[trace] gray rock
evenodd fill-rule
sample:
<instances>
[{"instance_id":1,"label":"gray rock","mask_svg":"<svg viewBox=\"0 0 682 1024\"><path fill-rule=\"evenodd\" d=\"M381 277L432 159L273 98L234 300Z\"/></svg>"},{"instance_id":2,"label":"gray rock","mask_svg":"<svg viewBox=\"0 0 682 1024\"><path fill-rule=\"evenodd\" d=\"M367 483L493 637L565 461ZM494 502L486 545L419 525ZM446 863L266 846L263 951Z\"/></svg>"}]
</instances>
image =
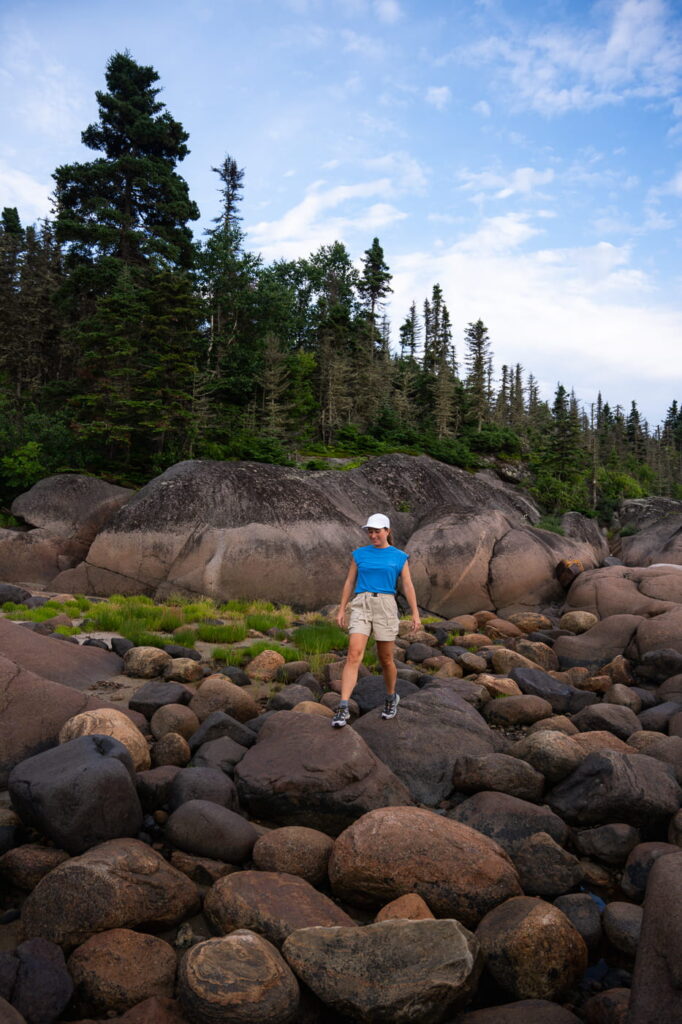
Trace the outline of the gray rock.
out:
<instances>
[{"instance_id":1,"label":"gray rock","mask_svg":"<svg viewBox=\"0 0 682 1024\"><path fill-rule=\"evenodd\" d=\"M553 711L558 714L573 713L591 704L595 703L597 699L596 695L588 691L582 691L557 680L542 670L519 667L511 669L510 676L517 684L523 693L540 697L548 701L551 705Z\"/></svg>"},{"instance_id":2,"label":"gray rock","mask_svg":"<svg viewBox=\"0 0 682 1024\"><path fill-rule=\"evenodd\" d=\"M628 1024L660 1024L664 1021L674 1022L682 1019L682 978L680 968L680 950L682 946L682 850L676 854L659 858L651 869L644 906L644 913L632 981L632 989Z\"/></svg>"},{"instance_id":3,"label":"gray rock","mask_svg":"<svg viewBox=\"0 0 682 1024\"><path fill-rule=\"evenodd\" d=\"M206 857L232 864L241 864L248 858L258 837L258 833L252 824L233 811L216 803L205 800L189 800L173 812L166 823L165 835L168 842L179 849L199 857Z\"/></svg>"},{"instance_id":4,"label":"gray rock","mask_svg":"<svg viewBox=\"0 0 682 1024\"><path fill-rule=\"evenodd\" d=\"M451 817L490 837L511 854L527 839L539 832L545 832L560 845L565 845L569 835L568 826L549 807L536 805L502 793L480 792L464 801L447 814Z\"/></svg>"},{"instance_id":5,"label":"gray rock","mask_svg":"<svg viewBox=\"0 0 682 1024\"><path fill-rule=\"evenodd\" d=\"M638 724L636 728L661 732L665 732L670 719L681 710L682 706L679 702L667 701L641 712L638 717Z\"/></svg>"},{"instance_id":6,"label":"gray rock","mask_svg":"<svg viewBox=\"0 0 682 1024\"><path fill-rule=\"evenodd\" d=\"M640 842L640 831L627 823L611 823L604 825L577 831L574 835L574 840L579 853L587 857L596 859L610 865L619 865L624 863L632 849Z\"/></svg>"},{"instance_id":7,"label":"gray rock","mask_svg":"<svg viewBox=\"0 0 682 1024\"><path fill-rule=\"evenodd\" d=\"M193 695L193 691L180 683L167 681L150 681L138 688L129 700L129 707L133 710L141 712L149 721L160 707L170 704L188 705Z\"/></svg>"},{"instance_id":8,"label":"gray rock","mask_svg":"<svg viewBox=\"0 0 682 1024\"><path fill-rule=\"evenodd\" d=\"M584 872L579 860L560 846L545 832L538 832L517 845L513 853L512 858L519 875L524 893L529 896L540 896L546 898L552 898L569 892L578 886L583 878Z\"/></svg>"},{"instance_id":9,"label":"gray rock","mask_svg":"<svg viewBox=\"0 0 682 1024\"><path fill-rule=\"evenodd\" d=\"M298 704L305 701L316 701L316 696L307 686L296 683L292 683L270 697L267 705L268 709L277 710L291 710Z\"/></svg>"},{"instance_id":10,"label":"gray rock","mask_svg":"<svg viewBox=\"0 0 682 1024\"><path fill-rule=\"evenodd\" d=\"M663 856L679 853L679 847L673 844L664 842L645 842L636 846L631 850L624 867L621 879L621 888L626 897L634 902L640 903L644 898L648 880L651 869L656 860Z\"/></svg>"},{"instance_id":11,"label":"gray rock","mask_svg":"<svg viewBox=\"0 0 682 1024\"><path fill-rule=\"evenodd\" d=\"M357 704L362 715L374 708L383 707L386 694L386 690L383 676L377 675L369 675L360 679L352 694L353 699ZM402 700L419 692L419 687L403 678L398 677L396 691Z\"/></svg>"},{"instance_id":12,"label":"gray rock","mask_svg":"<svg viewBox=\"0 0 682 1024\"><path fill-rule=\"evenodd\" d=\"M534 803L539 803L544 787L544 776L524 761L503 753L489 753L491 754L470 755L462 754L456 758L453 769L452 783L455 790L462 792L473 793L481 791L492 791L501 792Z\"/></svg>"},{"instance_id":13,"label":"gray rock","mask_svg":"<svg viewBox=\"0 0 682 1024\"><path fill-rule=\"evenodd\" d=\"M215 711L207 716L193 735L189 739L190 750L194 753L205 743L226 736L230 737L234 742L246 748L250 747L256 741L256 732L243 723L222 711Z\"/></svg>"},{"instance_id":14,"label":"gray rock","mask_svg":"<svg viewBox=\"0 0 682 1024\"><path fill-rule=\"evenodd\" d=\"M22 942L16 949L15 955L20 960L12 994L12 1005L26 1020L28 1024L44 1024L59 1019L70 1000L74 989L73 982L67 969L63 952L59 946L43 938L33 938Z\"/></svg>"},{"instance_id":15,"label":"gray rock","mask_svg":"<svg viewBox=\"0 0 682 1024\"><path fill-rule=\"evenodd\" d=\"M178 771L171 782L167 803L172 811L191 800L199 800L213 802L236 812L239 812L239 803L235 784L231 778L219 769L204 767L188 767Z\"/></svg>"},{"instance_id":16,"label":"gray rock","mask_svg":"<svg viewBox=\"0 0 682 1024\"><path fill-rule=\"evenodd\" d=\"M603 935L600 909L595 899L587 893L568 893L557 897L553 902L555 906L567 916L576 930L581 935L590 951L597 949L601 941Z\"/></svg>"},{"instance_id":17,"label":"gray rock","mask_svg":"<svg viewBox=\"0 0 682 1024\"><path fill-rule=\"evenodd\" d=\"M130 754L123 744L109 736L89 735L82 736L21 762L12 772L9 779L9 789L13 805L24 822L52 840L60 848L72 854L78 854L108 839L137 836L142 824L142 810L135 786L135 774Z\"/></svg>"},{"instance_id":18,"label":"gray rock","mask_svg":"<svg viewBox=\"0 0 682 1024\"><path fill-rule=\"evenodd\" d=\"M235 765L239 763L248 749L227 736L223 737L203 743L195 752L190 763L192 767L218 769L233 777Z\"/></svg>"},{"instance_id":19,"label":"gray rock","mask_svg":"<svg viewBox=\"0 0 682 1024\"><path fill-rule=\"evenodd\" d=\"M607 938L616 949L630 957L635 958L641 930L644 909L631 903L614 901L607 904L602 916L603 928Z\"/></svg>"},{"instance_id":20,"label":"gray rock","mask_svg":"<svg viewBox=\"0 0 682 1024\"><path fill-rule=\"evenodd\" d=\"M640 722L637 716L630 708L612 704L603 703L590 707L586 707L573 716L572 720L581 732L598 731L609 731L624 741L634 732L640 729Z\"/></svg>"},{"instance_id":21,"label":"gray rock","mask_svg":"<svg viewBox=\"0 0 682 1024\"><path fill-rule=\"evenodd\" d=\"M590 825L608 822L622 822L636 826L644 825L670 816L679 807L682 791L673 776L673 771L669 766L644 755L605 750L590 754L575 771L549 794L548 803L553 810L572 825Z\"/></svg>"}]
</instances>

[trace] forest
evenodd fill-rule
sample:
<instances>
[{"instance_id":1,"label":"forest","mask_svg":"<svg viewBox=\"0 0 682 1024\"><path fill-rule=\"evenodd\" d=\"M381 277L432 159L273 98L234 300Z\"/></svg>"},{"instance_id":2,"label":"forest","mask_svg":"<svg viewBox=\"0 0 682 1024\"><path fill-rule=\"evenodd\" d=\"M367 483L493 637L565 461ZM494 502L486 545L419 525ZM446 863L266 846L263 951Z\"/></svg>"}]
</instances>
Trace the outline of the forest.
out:
<instances>
[{"instance_id":1,"label":"forest","mask_svg":"<svg viewBox=\"0 0 682 1024\"><path fill-rule=\"evenodd\" d=\"M682 499L682 407L673 399L656 427L645 422L634 399L628 410L600 398L586 410L561 382L550 402L541 397L534 373L519 364L495 367L492 340L482 318L455 331L441 286L414 300L394 336L384 310L393 279L378 237L354 257L342 242L333 240L305 258L268 263L248 249L240 215L245 173L233 155L215 155L220 214L199 240L191 228L201 215L178 168L188 151L189 135L159 99L158 73L124 53L113 54L106 67L106 91L96 92L100 117L81 133L93 160L56 167L52 217L26 226L17 208L3 208L0 236L0 525L11 523L9 501L41 478L57 472L86 472L126 486L138 486L183 459L249 459L322 470L332 457L350 467L368 456L396 451L429 456L470 470L490 466L527 487L550 515L574 508L607 523L620 500L654 493Z\"/></svg>"}]
</instances>

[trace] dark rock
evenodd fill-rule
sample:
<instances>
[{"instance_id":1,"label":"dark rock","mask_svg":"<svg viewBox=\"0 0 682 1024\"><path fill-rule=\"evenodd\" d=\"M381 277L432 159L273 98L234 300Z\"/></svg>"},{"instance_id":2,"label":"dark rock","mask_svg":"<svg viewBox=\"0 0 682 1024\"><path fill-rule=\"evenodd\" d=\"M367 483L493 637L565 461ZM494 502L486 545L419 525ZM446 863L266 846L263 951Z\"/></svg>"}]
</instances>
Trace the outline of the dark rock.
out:
<instances>
[{"instance_id":1,"label":"dark rock","mask_svg":"<svg viewBox=\"0 0 682 1024\"><path fill-rule=\"evenodd\" d=\"M594 898L587 893L568 893L558 897L553 901L555 906L563 912L571 922L573 926L583 938L590 951L597 949L602 939L601 913L598 905Z\"/></svg>"},{"instance_id":2,"label":"dark rock","mask_svg":"<svg viewBox=\"0 0 682 1024\"><path fill-rule=\"evenodd\" d=\"M176 644L166 644L162 649L174 659L181 658L188 658L199 663L201 660L201 654L195 649Z\"/></svg>"},{"instance_id":3,"label":"dark rock","mask_svg":"<svg viewBox=\"0 0 682 1024\"><path fill-rule=\"evenodd\" d=\"M135 646L132 641L122 637L112 637L111 642L111 647L112 651L122 658L123 658L125 654Z\"/></svg>"},{"instance_id":4,"label":"dark rock","mask_svg":"<svg viewBox=\"0 0 682 1024\"><path fill-rule=\"evenodd\" d=\"M512 858L519 875L524 893L529 896L540 896L546 898L552 898L569 892L577 887L583 879L584 872L579 860L562 848L546 832L539 832L524 840L515 847Z\"/></svg>"},{"instance_id":5,"label":"dark rock","mask_svg":"<svg viewBox=\"0 0 682 1024\"><path fill-rule=\"evenodd\" d=\"M418 664L433 656L436 652L433 647L423 643L414 642L410 644L406 651L406 656L409 661L414 662Z\"/></svg>"},{"instance_id":6,"label":"dark rock","mask_svg":"<svg viewBox=\"0 0 682 1024\"><path fill-rule=\"evenodd\" d=\"M658 682L663 682L671 677L682 673L682 653L674 649L668 648L647 651L641 658L636 672L640 677Z\"/></svg>"},{"instance_id":7,"label":"dark rock","mask_svg":"<svg viewBox=\"0 0 682 1024\"><path fill-rule=\"evenodd\" d=\"M298 685L307 687L313 694L316 701L322 694L322 688L316 677L310 672L310 671L306 671L292 680Z\"/></svg>"},{"instance_id":8,"label":"dark rock","mask_svg":"<svg viewBox=\"0 0 682 1024\"><path fill-rule=\"evenodd\" d=\"M190 748L193 754L205 743L228 735L236 743L246 748L250 747L256 740L256 732L243 723L222 711L215 711L207 716L189 740Z\"/></svg>"},{"instance_id":9,"label":"dark rock","mask_svg":"<svg viewBox=\"0 0 682 1024\"><path fill-rule=\"evenodd\" d=\"M548 803L554 811L573 825L588 825L612 822L622 822L636 826L644 825L668 817L678 809L682 793L669 766L644 755L605 750L589 754L579 767L549 794Z\"/></svg>"},{"instance_id":10,"label":"dark rock","mask_svg":"<svg viewBox=\"0 0 682 1024\"><path fill-rule=\"evenodd\" d=\"M482 791L493 791L505 793L523 800L539 803L544 787L544 777L530 765L516 758L503 753L491 753L479 755L469 755L463 754L457 757L454 764L452 782L454 789L460 792L471 793Z\"/></svg>"},{"instance_id":11,"label":"dark rock","mask_svg":"<svg viewBox=\"0 0 682 1024\"><path fill-rule=\"evenodd\" d=\"M626 1024L630 999L630 988L616 987L598 993L591 997L584 1003L583 1008L586 1024ZM618 564L618 560L613 559L611 564Z\"/></svg>"},{"instance_id":12,"label":"dark rock","mask_svg":"<svg viewBox=\"0 0 682 1024\"><path fill-rule=\"evenodd\" d=\"M665 732L671 718L681 710L682 706L679 702L667 701L639 713L637 728L661 732Z\"/></svg>"},{"instance_id":13,"label":"dark rock","mask_svg":"<svg viewBox=\"0 0 682 1024\"><path fill-rule=\"evenodd\" d=\"M625 741L634 732L640 730L640 722L637 716L630 708L614 704L603 703L590 707L586 707L573 716L572 720L581 732L596 731L608 731Z\"/></svg>"},{"instance_id":14,"label":"dark rock","mask_svg":"<svg viewBox=\"0 0 682 1024\"><path fill-rule=\"evenodd\" d=\"M95 647L105 651L110 651L111 647L104 641L99 639L89 637L83 641L82 646L87 647Z\"/></svg>"},{"instance_id":15,"label":"dark rock","mask_svg":"<svg viewBox=\"0 0 682 1024\"><path fill-rule=\"evenodd\" d=\"M362 815L376 807L411 803L410 794L403 784L370 749L363 739L350 727L332 731L328 719L291 712L274 712L260 730L257 743L248 750L234 770L241 804L253 817L284 825L303 825L336 835ZM390 727L400 720L400 714L392 722L384 723Z\"/></svg>"},{"instance_id":16,"label":"dark rock","mask_svg":"<svg viewBox=\"0 0 682 1024\"><path fill-rule=\"evenodd\" d=\"M43 938L32 938L21 943L16 950L19 965L12 995L12 1005L26 1020L28 1024L47 1024L59 1018L69 1002L74 986L66 965L63 952L58 945Z\"/></svg>"},{"instance_id":17,"label":"dark rock","mask_svg":"<svg viewBox=\"0 0 682 1024\"><path fill-rule=\"evenodd\" d=\"M19 961L16 956L8 952L0 951L0 997L9 1000L11 997L19 967Z\"/></svg>"},{"instance_id":18,"label":"dark rock","mask_svg":"<svg viewBox=\"0 0 682 1024\"><path fill-rule=\"evenodd\" d=\"M453 1024L580 1024L580 1019L567 1009L556 1003L542 999L524 999L518 1001L467 1012L459 1015L453 1020Z\"/></svg>"},{"instance_id":19,"label":"dark rock","mask_svg":"<svg viewBox=\"0 0 682 1024\"><path fill-rule=\"evenodd\" d=\"M480 792L460 803L454 810L448 812L448 816L488 836L510 853L514 852L525 840L539 832L545 832L560 845L565 845L569 835L568 826L546 806L539 806L502 793Z\"/></svg>"},{"instance_id":20,"label":"dark rock","mask_svg":"<svg viewBox=\"0 0 682 1024\"><path fill-rule=\"evenodd\" d=\"M221 667L221 673L230 678L232 682L239 686L250 686L251 680L245 671L237 666L231 666L227 665Z\"/></svg>"},{"instance_id":21,"label":"dark rock","mask_svg":"<svg viewBox=\"0 0 682 1024\"><path fill-rule=\"evenodd\" d=\"M455 759L462 754L491 753L493 749L492 734L484 720L465 700L447 689L439 688L417 690L415 694L401 701L398 716L389 722L381 719L379 709L373 710L359 719L354 728L377 757L392 770L405 785L416 802L435 805L453 790L452 778Z\"/></svg>"},{"instance_id":22,"label":"dark rock","mask_svg":"<svg viewBox=\"0 0 682 1024\"><path fill-rule=\"evenodd\" d=\"M630 957L634 958L635 956L642 926L643 912L642 908L627 902L614 901L607 904L602 916L603 928L607 938L616 949Z\"/></svg>"},{"instance_id":23,"label":"dark rock","mask_svg":"<svg viewBox=\"0 0 682 1024\"><path fill-rule=\"evenodd\" d=\"M577 849L583 856L591 857L610 865L619 865L624 863L632 849L640 842L639 830L630 825L623 823L611 823L602 826L598 826L578 831L574 835L574 839Z\"/></svg>"},{"instance_id":24,"label":"dark rock","mask_svg":"<svg viewBox=\"0 0 682 1024\"><path fill-rule=\"evenodd\" d=\"M386 696L386 690L383 676L368 675L359 680L352 695L358 706L362 715L374 708L382 707ZM398 677L396 691L402 700L419 692L419 688L414 684Z\"/></svg>"},{"instance_id":25,"label":"dark rock","mask_svg":"<svg viewBox=\"0 0 682 1024\"><path fill-rule=\"evenodd\" d=\"M292 683L270 697L267 705L268 709L277 710L291 710L298 704L305 701L315 701L315 695L308 687L296 683Z\"/></svg>"},{"instance_id":26,"label":"dark rock","mask_svg":"<svg viewBox=\"0 0 682 1024\"><path fill-rule=\"evenodd\" d=\"M552 706L548 701L540 697L532 695L513 695L499 697L490 701L485 705L484 712L485 718L491 723L503 726L530 725L552 715Z\"/></svg>"},{"instance_id":27,"label":"dark rock","mask_svg":"<svg viewBox=\"0 0 682 1024\"><path fill-rule=\"evenodd\" d=\"M562 670L577 666L586 667L593 671L625 652L640 625L644 620L641 615L623 614L608 615L586 632L576 636L559 638L553 648L559 659Z\"/></svg>"},{"instance_id":28,"label":"dark rock","mask_svg":"<svg viewBox=\"0 0 682 1024\"><path fill-rule=\"evenodd\" d=\"M559 714L574 713L597 701L597 695L590 692L579 690L555 679L547 673L540 669L518 667L511 670L509 675L517 684L523 693L540 697L548 701L554 712Z\"/></svg>"},{"instance_id":29,"label":"dark rock","mask_svg":"<svg viewBox=\"0 0 682 1024\"><path fill-rule=\"evenodd\" d=\"M24 822L55 842L57 846L73 854L78 854L108 839L136 835L142 824L142 810L135 786L135 774L130 754L123 744L109 736L85 735L21 762L12 772L9 779L9 789L13 805Z\"/></svg>"},{"instance_id":30,"label":"dark rock","mask_svg":"<svg viewBox=\"0 0 682 1024\"><path fill-rule=\"evenodd\" d=\"M621 888L627 898L638 903L644 899L649 875L654 862L662 856L679 853L681 848L671 843L661 842L645 842L634 847L628 856L621 878Z\"/></svg>"},{"instance_id":31,"label":"dark rock","mask_svg":"<svg viewBox=\"0 0 682 1024\"><path fill-rule=\"evenodd\" d=\"M344 1019L363 1021L382 1021L403 1024L415 1021L441 1021L468 1002L475 990L482 965L480 949L473 935L456 920L389 920L359 928L308 928L296 930L284 943L283 954L297 974L328 1006L342 1014Z\"/></svg>"},{"instance_id":32,"label":"dark rock","mask_svg":"<svg viewBox=\"0 0 682 1024\"><path fill-rule=\"evenodd\" d=\"M216 803L205 800L189 800L173 812L167 822L165 832L167 841L185 852L234 864L243 863L250 855L259 835L253 825L238 814Z\"/></svg>"},{"instance_id":33,"label":"dark rock","mask_svg":"<svg viewBox=\"0 0 682 1024\"><path fill-rule=\"evenodd\" d=\"M15 604L24 604L31 599L31 595L29 591L19 586L6 583L0 583L0 605L11 602ZM45 604L47 599L42 599Z\"/></svg>"},{"instance_id":34,"label":"dark rock","mask_svg":"<svg viewBox=\"0 0 682 1024\"><path fill-rule=\"evenodd\" d=\"M179 771L174 777L170 785L167 803L171 810L175 810L183 804L191 800L197 800L213 802L234 811L239 812L239 805L236 787L232 779L222 771L218 769L205 767L189 767Z\"/></svg>"},{"instance_id":35,"label":"dark rock","mask_svg":"<svg viewBox=\"0 0 682 1024\"><path fill-rule=\"evenodd\" d=\"M682 1020L682 975L680 957L682 945L682 850L676 854L659 858L651 869L644 906L644 914L633 974L631 1000L628 1020L629 1024L660 1024Z\"/></svg>"},{"instance_id":36,"label":"dark rock","mask_svg":"<svg viewBox=\"0 0 682 1024\"><path fill-rule=\"evenodd\" d=\"M172 782L178 773L182 770L179 766L171 765L165 765L136 773L136 780L138 795L144 811L150 813L167 806L169 802Z\"/></svg>"},{"instance_id":37,"label":"dark rock","mask_svg":"<svg viewBox=\"0 0 682 1024\"><path fill-rule=\"evenodd\" d=\"M83 647L76 642L75 646L65 644L58 646L51 642L52 637L45 637L29 632L6 619L0 619L0 650L4 658L26 670L49 680L63 684L75 690L85 691L93 684L103 679L107 679L121 671L121 659L114 653Z\"/></svg>"},{"instance_id":38,"label":"dark rock","mask_svg":"<svg viewBox=\"0 0 682 1024\"><path fill-rule=\"evenodd\" d=\"M219 738L205 742L195 751L191 761L191 767L218 769L233 777L235 767L246 753L247 748L236 742L229 736L225 735Z\"/></svg>"},{"instance_id":39,"label":"dark rock","mask_svg":"<svg viewBox=\"0 0 682 1024\"><path fill-rule=\"evenodd\" d=\"M253 732L257 736L261 728L269 718L270 718L277 713L273 711L265 711L256 717L249 720L243 724Z\"/></svg>"},{"instance_id":40,"label":"dark rock","mask_svg":"<svg viewBox=\"0 0 682 1024\"><path fill-rule=\"evenodd\" d=\"M179 683L167 681L150 681L141 686L130 699L129 704L130 708L143 714L149 721L158 709L168 704L175 704L188 705L193 695L193 691Z\"/></svg>"}]
</instances>

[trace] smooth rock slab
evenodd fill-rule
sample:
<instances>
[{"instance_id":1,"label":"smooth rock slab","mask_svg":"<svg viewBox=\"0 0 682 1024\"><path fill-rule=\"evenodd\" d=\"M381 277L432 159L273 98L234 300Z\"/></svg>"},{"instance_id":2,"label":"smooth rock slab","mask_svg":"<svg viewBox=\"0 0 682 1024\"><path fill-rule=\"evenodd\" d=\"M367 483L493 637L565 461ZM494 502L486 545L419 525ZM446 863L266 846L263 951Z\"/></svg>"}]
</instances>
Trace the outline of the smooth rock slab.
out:
<instances>
[{"instance_id":1,"label":"smooth rock slab","mask_svg":"<svg viewBox=\"0 0 682 1024\"><path fill-rule=\"evenodd\" d=\"M545 782L544 777L528 763L507 754L492 753L480 755L461 755L456 758L453 770L452 782L454 789L463 792L493 791L502 792L536 804L541 798Z\"/></svg>"},{"instance_id":2,"label":"smooth rock slab","mask_svg":"<svg viewBox=\"0 0 682 1024\"><path fill-rule=\"evenodd\" d=\"M480 792L459 804L448 816L487 836L510 853L527 839L539 832L545 832L562 847L568 839L569 829L563 820L546 806L539 806L506 794L491 792Z\"/></svg>"},{"instance_id":3,"label":"smooth rock slab","mask_svg":"<svg viewBox=\"0 0 682 1024\"><path fill-rule=\"evenodd\" d=\"M352 904L378 907L404 894L417 892L437 916L457 918L468 927L474 925L489 909L521 891L517 874L509 858L499 846L473 829L427 810L412 808L384 808L366 814L337 838L329 864L329 876L334 894Z\"/></svg>"},{"instance_id":4,"label":"smooth rock slab","mask_svg":"<svg viewBox=\"0 0 682 1024\"><path fill-rule=\"evenodd\" d=\"M651 869L644 906L644 914L633 976L629 1024L673 1024L682 1019L682 962L680 956L682 945L682 851L676 854L659 858Z\"/></svg>"},{"instance_id":5,"label":"smooth rock slab","mask_svg":"<svg viewBox=\"0 0 682 1024\"><path fill-rule=\"evenodd\" d=\"M194 946L187 952L180 965L178 987L179 1000L192 1024L286 1024L293 1019L299 1004L299 986L294 974L275 947L260 936L244 928L225 937L209 939Z\"/></svg>"},{"instance_id":6,"label":"smooth rock slab","mask_svg":"<svg viewBox=\"0 0 682 1024\"><path fill-rule=\"evenodd\" d=\"M299 876L267 871L241 871L218 880L205 896L204 911L214 930L222 935L241 928L247 928L261 935L279 947L290 933L298 929L319 926L354 926L353 920L331 900Z\"/></svg>"},{"instance_id":7,"label":"smooth rock slab","mask_svg":"<svg viewBox=\"0 0 682 1024\"><path fill-rule=\"evenodd\" d=\"M284 943L283 954L294 971L326 1005L362 1024L406 1024L417 1021L421 1024L439 1024L469 1000L475 989L483 961L474 936L456 920L389 920L357 928L307 928L294 932Z\"/></svg>"},{"instance_id":8,"label":"smooth rock slab","mask_svg":"<svg viewBox=\"0 0 682 1024\"><path fill-rule=\"evenodd\" d=\"M411 805L412 801L407 788L375 755L352 727L332 731L327 719L284 711L273 713L261 727L257 741L246 753L234 770L241 804L256 818L284 825L303 825L336 835L362 815L375 808L396 805Z\"/></svg>"},{"instance_id":9,"label":"smooth rock slab","mask_svg":"<svg viewBox=\"0 0 682 1024\"><path fill-rule=\"evenodd\" d=\"M116 839L102 844L59 865L41 880L22 906L22 926L27 937L43 936L65 947L77 946L94 934L114 928L153 925L170 928L198 909L198 895L195 885L183 874L167 863L161 855L137 839Z\"/></svg>"},{"instance_id":10,"label":"smooth rock slab","mask_svg":"<svg viewBox=\"0 0 682 1024\"><path fill-rule=\"evenodd\" d=\"M476 933L485 956L487 969L498 984L516 998L556 999L568 990L582 975L587 965L587 948L584 940L561 911L540 899L523 896L509 900L488 913L481 922Z\"/></svg>"},{"instance_id":11,"label":"smooth rock slab","mask_svg":"<svg viewBox=\"0 0 682 1024\"><path fill-rule=\"evenodd\" d=\"M644 825L670 816L679 808L682 797L682 791L667 765L644 755L605 751L589 754L579 767L550 793L548 800L550 807L570 824L587 825L620 822L636 826Z\"/></svg>"}]
</instances>

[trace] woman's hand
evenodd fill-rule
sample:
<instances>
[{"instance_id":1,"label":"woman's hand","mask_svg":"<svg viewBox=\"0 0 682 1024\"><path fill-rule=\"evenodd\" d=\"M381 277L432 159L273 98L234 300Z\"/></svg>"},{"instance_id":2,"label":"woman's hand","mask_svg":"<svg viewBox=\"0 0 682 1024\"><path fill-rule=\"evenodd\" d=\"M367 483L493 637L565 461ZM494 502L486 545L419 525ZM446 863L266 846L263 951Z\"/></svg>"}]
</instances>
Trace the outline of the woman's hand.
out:
<instances>
[{"instance_id":1,"label":"woman's hand","mask_svg":"<svg viewBox=\"0 0 682 1024\"><path fill-rule=\"evenodd\" d=\"M419 631L422 627L421 622L419 615L413 615L412 618L411 628L413 632Z\"/></svg>"},{"instance_id":2,"label":"woman's hand","mask_svg":"<svg viewBox=\"0 0 682 1024\"><path fill-rule=\"evenodd\" d=\"M339 627L346 630L346 611L345 607L339 606L339 608L336 617L336 622Z\"/></svg>"}]
</instances>

